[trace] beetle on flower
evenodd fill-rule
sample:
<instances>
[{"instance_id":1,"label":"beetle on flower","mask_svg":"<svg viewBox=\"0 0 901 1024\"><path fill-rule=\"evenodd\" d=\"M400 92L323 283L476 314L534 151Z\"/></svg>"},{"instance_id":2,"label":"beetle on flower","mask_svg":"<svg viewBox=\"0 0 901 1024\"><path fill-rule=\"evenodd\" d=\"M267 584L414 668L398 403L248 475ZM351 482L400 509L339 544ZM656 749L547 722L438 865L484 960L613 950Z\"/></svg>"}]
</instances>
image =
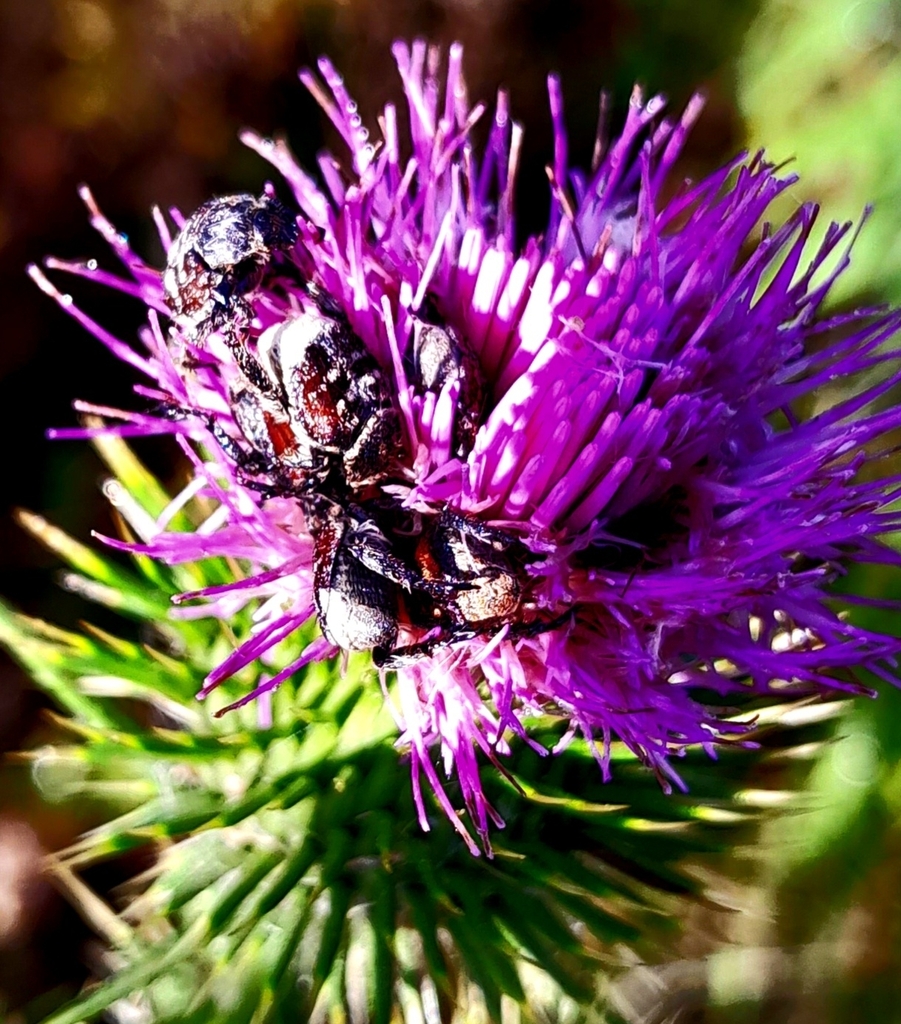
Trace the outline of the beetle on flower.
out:
<instances>
[{"instance_id":1,"label":"beetle on flower","mask_svg":"<svg viewBox=\"0 0 901 1024\"><path fill-rule=\"evenodd\" d=\"M286 146L247 133L244 140L283 173L300 214L275 268L263 268L240 299L253 313L240 349L219 331L202 339L158 319L171 313L160 273L142 263L90 202L95 223L118 250L151 312L140 353L111 336L70 303L70 312L154 383L141 393L195 415L178 418L122 412L112 429L126 435L173 432L194 465L192 491L213 497L218 507L202 537L158 528L137 544L109 543L175 563L215 554L239 558L248 576L183 599L175 614L223 616L249 601L262 601L256 629L208 679L205 694L317 614L311 542L299 497L249 481L231 447L248 442L234 401L268 336L315 309L323 295L364 347L391 393L381 407L399 430L398 457L391 470L354 484L330 482L325 499L362 503L390 555L423 577L438 534L452 578L445 598L425 598L413 585L389 606L408 657L395 657L397 708L422 826L429 827L421 774L474 853L499 817L482 794L479 756L496 761L512 737L529 743L528 718L552 710L593 742L602 773L610 774L610 741L618 737L669 785L681 783L672 762L688 745L740 742L751 726L729 716L730 696L862 692L861 671L893 681L898 640L863 629L837 610L829 586L851 561L898 563L880 536L899 527L897 481L859 472L901 423L901 410L880 404L899 377L885 343L901 324L897 313L816 318L832 283L847 261L848 226L832 226L810 256L816 209L805 204L779 227L757 230L770 203L793 183L758 156L740 159L670 197L665 183L703 104L695 98L675 122L663 118L663 100L634 93L622 132L585 172L569 167L559 80L548 79L555 140L550 221L544 234L516 245L514 197L521 133L500 93L483 156L476 153L470 131L486 110L466 105L459 47L451 48L442 91L437 52L419 43L394 47L410 119L410 158L403 160L396 109L385 107L378 144L372 142L340 78L326 59L318 65L328 91L308 71L301 74L349 148L346 179L323 160L324 188L296 164ZM458 368L425 387L409 356L426 324L444 330ZM240 703L273 688L309 661L338 653L325 636ZM861 383L845 396L804 419L805 399L837 378ZM509 589L502 613L466 618L479 586ZM434 761L438 751L447 775L457 774L471 827L451 800ZM132 292L136 286L90 266L67 268ZM504 537L502 556L479 556L474 538L492 539ZM202 435L213 462L204 461L188 440ZM60 295L39 270L32 270L39 285Z\"/></svg>"}]
</instances>

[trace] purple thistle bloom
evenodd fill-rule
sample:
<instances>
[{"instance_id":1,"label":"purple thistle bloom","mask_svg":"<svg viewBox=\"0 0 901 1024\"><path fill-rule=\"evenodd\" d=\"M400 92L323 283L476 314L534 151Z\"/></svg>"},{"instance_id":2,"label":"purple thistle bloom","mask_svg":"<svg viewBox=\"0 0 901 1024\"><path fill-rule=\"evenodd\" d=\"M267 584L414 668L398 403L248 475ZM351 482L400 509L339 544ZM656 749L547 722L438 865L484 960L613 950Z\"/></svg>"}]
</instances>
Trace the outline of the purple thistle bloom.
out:
<instances>
[{"instance_id":1,"label":"purple thistle bloom","mask_svg":"<svg viewBox=\"0 0 901 1024\"><path fill-rule=\"evenodd\" d=\"M469 134L485 108L468 104L458 46L450 50L445 88L439 86L437 51L398 43L394 50L409 112L410 140L401 141L395 107L386 106L374 145L331 63L319 61L325 89L309 71L300 75L349 147L349 165L324 154L318 164L323 187L296 164L286 145L247 134L243 140L283 173L299 209L297 243L250 295L255 339L312 305L299 277L331 297L389 378L403 436L405 477L391 489L404 508L432 517L446 507L519 536L530 551L515 609L497 625L402 664L397 671L396 708L423 828L429 828L419 782L422 774L474 853L478 848L448 795L433 756L439 750L445 777L456 774L474 830L486 846L489 823L502 824L480 788L479 761L505 753L510 734L528 742L527 718L552 710L593 743L606 778L612 739L619 738L669 786L681 782L670 761L689 745L737 741L751 729L722 706L746 696L862 692L861 669L893 682L898 640L860 628L837 611L829 586L851 561L896 564L899 557L878 538L899 526L898 481L860 472L901 422L901 410L878 405L899 377L885 343L899 327L899 315L862 313L817 321L817 311L847 259L848 226L832 226L809 264L804 260L818 211L805 204L781 227L757 229L771 201L792 184L759 156L741 159L670 197L664 185L702 104L695 98L675 123L662 117L663 100L634 93L623 131L586 173L569 167L559 80L549 78L555 144L550 222L545 234L516 249L513 198L522 135L500 93L483 156L476 154ZM168 310L160 272L142 263L86 196L93 218L129 271L128 279L85 266L49 262L138 296L150 307L140 352L111 337L32 269L34 278L116 354L150 378L139 394L201 415L179 419L76 406L125 421L108 429L127 436L174 433L193 466L193 481L137 545L109 543L172 563L226 555L249 567L247 578L178 599L177 615L230 617L252 601L256 630L209 676L201 697L316 615L312 544L296 499L263 495L242 477L222 436L242 442L231 397L242 373L220 331L201 342L182 324L160 325ZM491 395L470 451L454 444L461 383L422 393L409 381L404 356L421 310L430 302L476 354ZM173 509L201 493L217 507L195 534L167 530ZM307 662L339 653L324 636L239 703L267 693ZM813 392L838 380L860 383L804 420L800 412ZM429 633L400 610L401 642L416 643ZM164 246L172 244L164 217L156 215ZM199 456L190 439L201 439L212 460ZM556 625L544 631L522 628L537 621Z\"/></svg>"}]
</instances>

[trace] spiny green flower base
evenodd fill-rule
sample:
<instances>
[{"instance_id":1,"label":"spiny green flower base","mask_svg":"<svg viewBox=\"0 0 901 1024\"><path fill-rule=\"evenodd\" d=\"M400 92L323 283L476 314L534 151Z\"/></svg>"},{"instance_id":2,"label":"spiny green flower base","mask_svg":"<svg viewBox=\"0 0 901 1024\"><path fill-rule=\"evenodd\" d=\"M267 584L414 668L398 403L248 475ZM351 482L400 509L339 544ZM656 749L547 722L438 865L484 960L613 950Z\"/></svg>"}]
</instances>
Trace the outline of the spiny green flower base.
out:
<instances>
[{"instance_id":1,"label":"spiny green flower base","mask_svg":"<svg viewBox=\"0 0 901 1024\"><path fill-rule=\"evenodd\" d=\"M138 639L123 639L91 627L77 635L0 608L0 639L63 710L57 743L31 753L37 785L49 801L91 797L109 809L109 820L53 859L50 868L109 946L109 975L49 1019L55 1024L90 1020L109 1010L119 1020L199 1022L500 1020L505 997L542 1020L578 1019L596 1001L608 970L626 945L647 955L697 887L686 867L698 854L727 848L763 801L746 784L761 755L737 748L723 751L716 762L693 750L678 768L690 787L689 796L668 796L631 754L614 747L614 781L606 785L587 745L576 741L562 755L542 757L520 744L507 762L508 776L486 765L486 790L507 824L492 837L494 857L474 858L437 808L425 833L416 821L408 769L368 657L310 666L272 695L272 727L260 730L254 705L216 719L215 711L253 687L266 667L254 664L200 705L195 698L204 677L234 646L236 636L218 620L181 621L168 618L171 594L224 582L235 570L214 560L170 569L138 557L130 569L74 541L36 516L22 515L23 524L72 566L66 584L139 624ZM159 514L170 499L122 442L106 439L98 447L118 480L106 486L128 530ZM155 868L131 886L127 906L117 916L78 877L83 867L138 847L155 852ZM808 751L821 727L771 708L767 755ZM533 722L535 739L552 748L562 726L550 718ZM289 663L311 637L297 635L278 648L278 665ZM179 512L186 530L209 509ZM251 621L239 618L234 631L246 636Z\"/></svg>"}]
</instances>

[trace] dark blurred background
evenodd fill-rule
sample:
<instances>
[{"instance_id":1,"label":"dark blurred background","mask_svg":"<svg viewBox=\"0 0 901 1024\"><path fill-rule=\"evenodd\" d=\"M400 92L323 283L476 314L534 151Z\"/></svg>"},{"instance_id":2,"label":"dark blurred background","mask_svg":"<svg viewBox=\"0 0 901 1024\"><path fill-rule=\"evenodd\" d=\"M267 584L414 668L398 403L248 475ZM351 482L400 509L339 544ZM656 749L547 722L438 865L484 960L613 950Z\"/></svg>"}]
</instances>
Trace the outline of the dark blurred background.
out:
<instances>
[{"instance_id":1,"label":"dark blurred background","mask_svg":"<svg viewBox=\"0 0 901 1024\"><path fill-rule=\"evenodd\" d=\"M551 69L562 74L573 159L587 164L596 126L600 86L613 92L614 123L620 120L634 81L667 94L676 112L697 87L708 95L708 110L693 134L681 169L692 176L711 170L739 148L764 144L776 160L793 157L806 182L791 200L818 194L833 217L857 217L868 199L879 203L837 302L896 299L901 289L901 3L893 0L341 0L1 0L0 22L0 423L3 506L0 510L0 594L29 613L71 626L85 611L81 602L55 585L55 563L13 524L12 509L21 506L41 512L82 540L111 526L100 492L101 466L87 445L44 440L48 425L73 425L72 398L129 405L132 375L43 296L25 276L25 265L46 255L113 261L89 226L75 187L88 181L104 210L150 262L163 258L148 212L152 203L190 211L211 194L237 190L258 191L269 169L236 141L240 127L284 132L304 163L312 166L319 147L334 144L313 102L297 82L296 70L326 52L340 69L369 124L383 102L399 93L389 49L393 39L420 36L444 45L461 40L471 96L489 100L499 85L511 89L513 115L527 126L518 209L521 232L539 230L547 207L544 167L551 155L545 77ZM75 812L35 808L26 770L12 765L0 770L0 1017L30 1022L82 981L90 955L88 931L34 872L41 850L61 847L88 823ZM43 701L6 659L0 665L0 752L41 741ZM73 280L61 285L112 331L130 340L142 320L139 305ZM179 472L169 452L162 445L142 453L164 477ZM881 786L892 764L884 744L865 785ZM876 886L874 900L897 908L895 871L884 867L890 892ZM849 894L843 913L862 904ZM882 837L896 818L886 811ZM813 942L801 929L791 942ZM897 956L875 972L895 970ZM823 1019L787 1015L762 1019Z\"/></svg>"}]
</instances>

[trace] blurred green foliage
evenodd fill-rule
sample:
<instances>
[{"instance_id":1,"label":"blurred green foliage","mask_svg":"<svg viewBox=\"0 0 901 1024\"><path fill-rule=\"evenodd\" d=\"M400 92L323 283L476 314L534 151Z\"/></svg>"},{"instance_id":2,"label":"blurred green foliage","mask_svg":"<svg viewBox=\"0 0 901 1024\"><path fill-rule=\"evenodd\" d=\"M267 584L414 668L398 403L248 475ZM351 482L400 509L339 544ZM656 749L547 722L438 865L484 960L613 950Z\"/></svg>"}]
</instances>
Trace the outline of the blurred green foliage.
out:
<instances>
[{"instance_id":1,"label":"blurred green foliage","mask_svg":"<svg viewBox=\"0 0 901 1024\"><path fill-rule=\"evenodd\" d=\"M738 65L739 101L751 147L764 147L773 161L791 160L802 180L786 202L796 203L799 197L822 202L826 219L858 221L869 203L875 208L855 247L852 267L837 285L832 301L848 303L853 300L901 301L901 5L895 0L768 0L744 41Z\"/></svg>"}]
</instances>

